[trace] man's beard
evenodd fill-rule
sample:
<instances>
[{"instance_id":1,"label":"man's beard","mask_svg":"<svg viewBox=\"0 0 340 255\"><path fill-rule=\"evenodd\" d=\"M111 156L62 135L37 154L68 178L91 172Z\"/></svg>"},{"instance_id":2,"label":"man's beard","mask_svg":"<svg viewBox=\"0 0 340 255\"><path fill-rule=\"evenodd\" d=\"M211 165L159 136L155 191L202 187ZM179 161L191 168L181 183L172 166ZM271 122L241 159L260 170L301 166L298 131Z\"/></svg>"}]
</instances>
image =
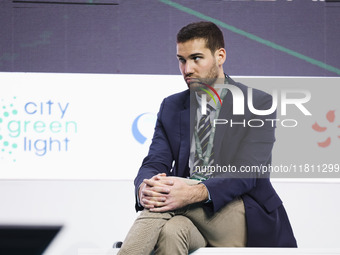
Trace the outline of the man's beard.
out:
<instances>
[{"instance_id":1,"label":"man's beard","mask_svg":"<svg viewBox=\"0 0 340 255\"><path fill-rule=\"evenodd\" d=\"M215 83L218 78L218 67L216 66L216 62L215 62L209 71L206 77L202 78L201 77L197 78L193 78L191 79L189 84L188 85L189 89L199 92L200 91L202 92L201 88L205 89L208 89L209 86L213 87Z\"/></svg>"}]
</instances>

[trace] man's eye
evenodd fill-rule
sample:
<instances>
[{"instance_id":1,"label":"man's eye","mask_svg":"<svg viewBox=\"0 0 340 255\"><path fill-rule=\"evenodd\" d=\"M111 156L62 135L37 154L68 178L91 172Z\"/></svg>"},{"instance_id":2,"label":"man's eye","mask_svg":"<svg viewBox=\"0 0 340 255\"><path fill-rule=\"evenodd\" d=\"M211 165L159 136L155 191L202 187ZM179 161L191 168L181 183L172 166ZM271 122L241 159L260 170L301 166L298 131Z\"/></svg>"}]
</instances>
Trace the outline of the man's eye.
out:
<instances>
[{"instance_id":1,"label":"man's eye","mask_svg":"<svg viewBox=\"0 0 340 255\"><path fill-rule=\"evenodd\" d=\"M192 58L194 59L192 60L196 61L202 58L198 56L196 56Z\"/></svg>"},{"instance_id":2,"label":"man's eye","mask_svg":"<svg viewBox=\"0 0 340 255\"><path fill-rule=\"evenodd\" d=\"M180 63L185 63L185 59L180 58L178 59Z\"/></svg>"}]
</instances>

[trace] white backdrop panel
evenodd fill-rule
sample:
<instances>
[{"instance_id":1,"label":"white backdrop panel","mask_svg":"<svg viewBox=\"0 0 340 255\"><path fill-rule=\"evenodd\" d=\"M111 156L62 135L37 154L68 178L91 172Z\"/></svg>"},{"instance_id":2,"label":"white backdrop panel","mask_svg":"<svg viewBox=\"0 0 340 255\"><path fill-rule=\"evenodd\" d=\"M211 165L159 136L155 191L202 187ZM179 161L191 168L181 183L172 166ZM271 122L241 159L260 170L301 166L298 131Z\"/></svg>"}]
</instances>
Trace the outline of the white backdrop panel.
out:
<instances>
[{"instance_id":1,"label":"white backdrop panel","mask_svg":"<svg viewBox=\"0 0 340 255\"><path fill-rule=\"evenodd\" d=\"M186 85L181 76L151 75L72 74L36 73L0 73L0 179L134 179L143 159L147 153L152 136L157 112L163 98L186 89ZM340 78L235 77L235 81L241 81L247 85L273 93L273 88L278 90L278 118L275 144L273 154L273 166L282 165L300 171L302 166L304 177L310 177L306 170L305 163L309 170L328 164L338 169L337 176L339 176L339 157L340 141L339 102ZM311 99L302 105L313 114L307 117L293 104L287 106L287 115L281 115L280 102L283 89L299 89L311 92ZM298 123L297 127L284 127L280 122L285 119L295 119ZM305 96L301 93L296 95L288 94L291 99ZM316 122L319 126L319 132L312 128ZM294 174L283 177L294 177Z\"/></svg>"},{"instance_id":2,"label":"white backdrop panel","mask_svg":"<svg viewBox=\"0 0 340 255\"><path fill-rule=\"evenodd\" d=\"M146 154L153 132L157 112L163 98L169 95L186 89L186 84L180 76L116 75L29 73L0 73L0 174L0 178L7 179L127 179L134 178L143 158Z\"/></svg>"}]
</instances>

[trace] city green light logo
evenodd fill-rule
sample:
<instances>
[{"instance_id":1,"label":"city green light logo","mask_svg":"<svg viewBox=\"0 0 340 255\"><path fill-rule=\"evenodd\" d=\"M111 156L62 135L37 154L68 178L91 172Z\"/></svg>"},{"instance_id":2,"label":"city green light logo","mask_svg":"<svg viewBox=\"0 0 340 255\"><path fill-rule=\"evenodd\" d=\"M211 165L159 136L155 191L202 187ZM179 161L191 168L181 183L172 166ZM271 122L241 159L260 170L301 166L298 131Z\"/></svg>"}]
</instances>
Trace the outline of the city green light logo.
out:
<instances>
[{"instance_id":1,"label":"city green light logo","mask_svg":"<svg viewBox=\"0 0 340 255\"><path fill-rule=\"evenodd\" d=\"M69 120L70 114L70 102L55 101L51 99L45 100L18 100L15 96L9 99L0 98L0 161L8 160L16 163L19 153L30 153L34 156L41 157L45 156L51 153L62 152L69 152L71 144L71 137L78 132L78 123L73 120Z\"/></svg>"}]
</instances>

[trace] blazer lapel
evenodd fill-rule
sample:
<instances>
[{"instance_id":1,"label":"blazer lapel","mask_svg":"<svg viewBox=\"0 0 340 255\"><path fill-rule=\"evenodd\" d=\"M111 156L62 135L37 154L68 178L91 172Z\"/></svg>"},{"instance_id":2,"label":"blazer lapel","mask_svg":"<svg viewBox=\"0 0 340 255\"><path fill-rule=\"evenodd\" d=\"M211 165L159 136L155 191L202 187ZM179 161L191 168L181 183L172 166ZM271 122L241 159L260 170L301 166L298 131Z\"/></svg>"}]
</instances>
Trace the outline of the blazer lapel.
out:
<instances>
[{"instance_id":1,"label":"blazer lapel","mask_svg":"<svg viewBox=\"0 0 340 255\"><path fill-rule=\"evenodd\" d=\"M220 111L219 116L216 116L217 119L224 119L228 121L228 124L217 124L214 139L214 151L217 152L221 149L222 143L222 139L226 144L227 142L224 138L224 134L227 132L230 127L229 122L232 117L233 100L232 93L228 92L223 101L221 110Z\"/></svg>"},{"instance_id":2,"label":"blazer lapel","mask_svg":"<svg viewBox=\"0 0 340 255\"><path fill-rule=\"evenodd\" d=\"M180 146L179 150L178 173L179 176L184 176L189 173L184 172L188 169L188 161L190 154L190 150L194 129L195 119L197 107L197 102L195 97L193 93L190 93L190 96L187 97L183 105L185 107L179 113L181 131L180 129ZM225 119L229 121L232 119L233 98L231 93L227 93L223 102L221 110L219 115L217 118L221 119ZM225 125L217 125L216 128L214 140L214 150L219 151L222 145L222 141L229 142L225 140L225 132L227 132L230 127L229 123Z\"/></svg>"},{"instance_id":3,"label":"blazer lapel","mask_svg":"<svg viewBox=\"0 0 340 255\"><path fill-rule=\"evenodd\" d=\"M184 108L182 111L181 110L179 115L180 119L180 126L181 128L180 133L180 137L181 141L180 142L179 155L178 168L179 176L184 176L189 173L184 172L188 169L188 161L190 154L191 137L190 136L190 123L192 115L190 112L191 107L190 106L190 96L188 96L185 101L184 104Z\"/></svg>"}]
</instances>

